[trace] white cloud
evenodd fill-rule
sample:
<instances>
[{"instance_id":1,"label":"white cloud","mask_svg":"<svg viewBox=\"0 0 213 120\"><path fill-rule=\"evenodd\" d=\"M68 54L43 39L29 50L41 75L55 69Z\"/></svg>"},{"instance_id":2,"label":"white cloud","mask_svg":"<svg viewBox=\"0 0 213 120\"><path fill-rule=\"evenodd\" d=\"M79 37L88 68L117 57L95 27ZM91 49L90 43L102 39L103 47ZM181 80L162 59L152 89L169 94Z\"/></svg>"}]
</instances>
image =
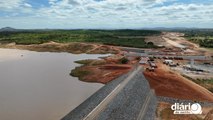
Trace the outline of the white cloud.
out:
<instances>
[{"instance_id":1,"label":"white cloud","mask_svg":"<svg viewBox=\"0 0 213 120\"><path fill-rule=\"evenodd\" d=\"M31 8L32 7L28 2L27 4L26 0L3 0L5 1L0 1L0 11L17 11L18 8L21 12L21 10L27 8Z\"/></svg>"},{"instance_id":2,"label":"white cloud","mask_svg":"<svg viewBox=\"0 0 213 120\"><path fill-rule=\"evenodd\" d=\"M20 5L24 0L5 0L3 1L4 0L0 1L0 9L11 9L19 7Z\"/></svg>"},{"instance_id":3,"label":"white cloud","mask_svg":"<svg viewBox=\"0 0 213 120\"><path fill-rule=\"evenodd\" d=\"M126 28L130 27L135 28L147 27L158 26L176 26L195 25L204 26L210 23L213 28L213 4L197 4L176 3L177 0L104 0L100 1L90 0L49 0L50 6L41 8L34 10L31 5L27 3L23 0L11 0L14 2L3 2L9 6L13 6L13 8L18 8L25 7L25 9L21 9L20 13L27 10L32 15L26 17L29 23L36 23L42 27L47 26L51 27L74 28L89 28L106 27L117 28L115 27ZM24 19L24 17L20 18L15 18L19 21ZM170 4L164 5L165 2L170 2ZM2 6L4 6L0 4L0 11ZM28 26L33 26L26 23ZM48 21L48 23L44 21Z\"/></svg>"},{"instance_id":4,"label":"white cloud","mask_svg":"<svg viewBox=\"0 0 213 120\"><path fill-rule=\"evenodd\" d=\"M23 6L30 8L33 6L27 3L24 3Z\"/></svg>"}]
</instances>

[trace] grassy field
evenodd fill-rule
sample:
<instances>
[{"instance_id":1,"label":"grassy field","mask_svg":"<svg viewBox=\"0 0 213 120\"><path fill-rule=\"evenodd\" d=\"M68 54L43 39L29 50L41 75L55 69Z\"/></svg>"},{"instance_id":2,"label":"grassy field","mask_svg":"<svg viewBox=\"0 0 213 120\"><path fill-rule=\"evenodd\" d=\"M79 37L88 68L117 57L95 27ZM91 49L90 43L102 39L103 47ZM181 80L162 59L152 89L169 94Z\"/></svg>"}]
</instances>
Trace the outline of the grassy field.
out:
<instances>
[{"instance_id":1,"label":"grassy field","mask_svg":"<svg viewBox=\"0 0 213 120\"><path fill-rule=\"evenodd\" d=\"M147 36L158 35L162 33L160 31L148 30L51 30L49 31L26 31L0 32L0 42L3 43L9 43L14 42L17 44L39 44L51 41L62 43L73 42L81 42L98 43L110 45L122 46L133 47L144 48L157 47L151 44L147 44L144 40L146 39L143 37ZM139 36L141 37L136 37Z\"/></svg>"},{"instance_id":2,"label":"grassy field","mask_svg":"<svg viewBox=\"0 0 213 120\"><path fill-rule=\"evenodd\" d=\"M78 77L79 80L84 80L84 77L91 74L91 72L87 70L82 69L82 67L77 67L71 71L70 75L74 77Z\"/></svg>"},{"instance_id":3,"label":"grassy field","mask_svg":"<svg viewBox=\"0 0 213 120\"><path fill-rule=\"evenodd\" d=\"M93 72L84 68L86 66L91 66L104 65L106 62L104 60L100 60L86 59L87 60L82 60L76 61L74 62L80 64L83 66L77 67L71 71L70 75L74 77L78 77L80 81L81 80L84 81L85 77L91 74L95 74Z\"/></svg>"},{"instance_id":4,"label":"grassy field","mask_svg":"<svg viewBox=\"0 0 213 120\"><path fill-rule=\"evenodd\" d=\"M87 60L83 60L75 61L75 63L76 63L84 65L92 65L90 66L102 65L106 63L104 60L99 60L85 59Z\"/></svg>"}]
</instances>

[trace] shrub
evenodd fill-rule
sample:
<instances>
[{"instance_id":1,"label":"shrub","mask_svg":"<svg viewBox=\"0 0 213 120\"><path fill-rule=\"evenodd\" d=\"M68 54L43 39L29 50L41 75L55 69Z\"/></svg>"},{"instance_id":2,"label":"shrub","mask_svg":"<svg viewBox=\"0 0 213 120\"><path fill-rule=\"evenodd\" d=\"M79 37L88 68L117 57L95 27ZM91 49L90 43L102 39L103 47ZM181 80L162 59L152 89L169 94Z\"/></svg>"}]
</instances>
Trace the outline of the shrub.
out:
<instances>
[{"instance_id":1,"label":"shrub","mask_svg":"<svg viewBox=\"0 0 213 120\"><path fill-rule=\"evenodd\" d=\"M152 46L154 46L154 43L152 42L148 42L147 45Z\"/></svg>"},{"instance_id":2,"label":"shrub","mask_svg":"<svg viewBox=\"0 0 213 120\"><path fill-rule=\"evenodd\" d=\"M124 57L119 60L121 64L126 64L130 61L125 57Z\"/></svg>"},{"instance_id":3,"label":"shrub","mask_svg":"<svg viewBox=\"0 0 213 120\"><path fill-rule=\"evenodd\" d=\"M141 57L136 57L136 60L141 60Z\"/></svg>"}]
</instances>

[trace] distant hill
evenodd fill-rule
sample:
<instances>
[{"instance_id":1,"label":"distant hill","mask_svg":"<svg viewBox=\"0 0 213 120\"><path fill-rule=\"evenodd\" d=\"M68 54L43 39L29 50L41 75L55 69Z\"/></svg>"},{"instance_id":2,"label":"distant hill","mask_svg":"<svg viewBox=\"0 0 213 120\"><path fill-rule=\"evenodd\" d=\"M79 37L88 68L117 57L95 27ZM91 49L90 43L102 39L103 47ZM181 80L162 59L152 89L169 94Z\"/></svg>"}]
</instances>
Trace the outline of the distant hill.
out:
<instances>
[{"instance_id":1,"label":"distant hill","mask_svg":"<svg viewBox=\"0 0 213 120\"><path fill-rule=\"evenodd\" d=\"M169 28L165 27L155 27L153 28L143 28L141 29L154 30L161 30L165 31L163 30L167 31L180 30L187 30L200 29L198 28L194 28L180 27L167 27Z\"/></svg>"},{"instance_id":2,"label":"distant hill","mask_svg":"<svg viewBox=\"0 0 213 120\"><path fill-rule=\"evenodd\" d=\"M0 31L0 32L7 31L17 31L17 29L9 27L3 27L5 28L1 28Z\"/></svg>"},{"instance_id":3,"label":"distant hill","mask_svg":"<svg viewBox=\"0 0 213 120\"><path fill-rule=\"evenodd\" d=\"M145 28L135 29L107 29L110 30L131 30L129 31L134 30L149 30L164 31L172 31L170 32L175 31L173 32L181 31L196 30L205 30L210 31L208 30L213 30L213 28L196 28L190 27L192 28L188 27L190 28L184 27L152 27L154 28L150 27L143 27ZM92 30L90 31L95 30L107 30L105 29L47 29L49 28L43 29L17 29L10 27L3 27L5 28L1 28L0 31L1 32L5 32L3 31L10 32L21 32L25 31L30 32L34 32L41 31L39 32L46 31L50 31L63 30L61 31L65 30L69 31L76 30Z\"/></svg>"}]
</instances>

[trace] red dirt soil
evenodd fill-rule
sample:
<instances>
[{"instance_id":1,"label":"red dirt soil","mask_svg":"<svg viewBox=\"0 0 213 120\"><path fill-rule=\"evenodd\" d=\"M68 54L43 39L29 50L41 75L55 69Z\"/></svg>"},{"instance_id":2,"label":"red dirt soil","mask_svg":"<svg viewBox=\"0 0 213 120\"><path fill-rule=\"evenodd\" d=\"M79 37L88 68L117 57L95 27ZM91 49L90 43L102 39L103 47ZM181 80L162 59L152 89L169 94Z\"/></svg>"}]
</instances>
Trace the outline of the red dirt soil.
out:
<instances>
[{"instance_id":1,"label":"red dirt soil","mask_svg":"<svg viewBox=\"0 0 213 120\"><path fill-rule=\"evenodd\" d=\"M144 71L144 74L147 80L148 80L151 87L151 88L155 89L156 95L160 96L171 97L175 98L182 99L196 100L213 102L213 94L209 91L193 82L183 77L179 74L172 72L171 72L167 66L161 63L157 63L158 68L153 72Z\"/></svg>"},{"instance_id":2,"label":"red dirt soil","mask_svg":"<svg viewBox=\"0 0 213 120\"><path fill-rule=\"evenodd\" d=\"M97 67L98 66L85 66L84 69L86 69L90 71L92 71L93 74L91 74L87 76L85 76L84 81L89 82L94 82L101 83L105 84L113 80L126 73L131 69L131 65L120 65L112 64L110 65L105 65Z\"/></svg>"}]
</instances>

